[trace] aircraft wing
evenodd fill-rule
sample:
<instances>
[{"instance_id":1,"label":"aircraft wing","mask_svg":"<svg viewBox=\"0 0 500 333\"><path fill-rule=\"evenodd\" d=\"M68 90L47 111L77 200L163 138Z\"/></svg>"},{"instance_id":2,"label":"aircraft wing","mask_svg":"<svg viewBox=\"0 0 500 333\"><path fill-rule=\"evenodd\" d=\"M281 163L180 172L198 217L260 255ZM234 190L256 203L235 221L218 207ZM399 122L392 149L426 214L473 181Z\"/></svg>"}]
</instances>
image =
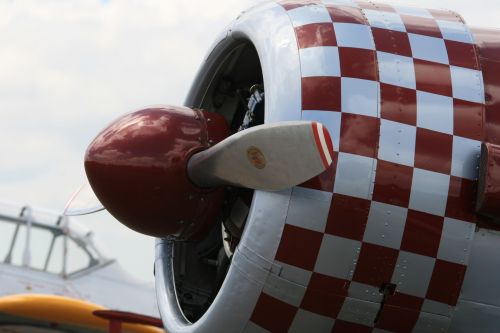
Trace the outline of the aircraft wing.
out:
<instances>
[{"instance_id":1,"label":"aircraft wing","mask_svg":"<svg viewBox=\"0 0 500 333\"><path fill-rule=\"evenodd\" d=\"M0 297L0 333L64 333L68 332L83 333L156 333L164 332L162 324L160 319L132 313L108 310L98 305L84 301L60 296L29 294Z\"/></svg>"}]
</instances>

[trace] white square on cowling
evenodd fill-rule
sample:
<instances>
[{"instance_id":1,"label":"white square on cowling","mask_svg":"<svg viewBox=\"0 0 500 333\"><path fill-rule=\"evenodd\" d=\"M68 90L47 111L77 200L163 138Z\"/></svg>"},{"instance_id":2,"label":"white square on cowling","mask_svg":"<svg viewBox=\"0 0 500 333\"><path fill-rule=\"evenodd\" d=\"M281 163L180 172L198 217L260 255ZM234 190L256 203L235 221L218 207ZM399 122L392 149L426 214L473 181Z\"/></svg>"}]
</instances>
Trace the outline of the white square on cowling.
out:
<instances>
[{"instance_id":1,"label":"white square on cowling","mask_svg":"<svg viewBox=\"0 0 500 333\"><path fill-rule=\"evenodd\" d=\"M413 177L410 198L409 208L414 210L431 214L438 216L444 216L446 208L449 187L450 179L449 175L439 173L421 169L414 168L413 173Z\"/></svg>"},{"instance_id":2,"label":"white square on cowling","mask_svg":"<svg viewBox=\"0 0 500 333\"><path fill-rule=\"evenodd\" d=\"M349 6L359 8L359 5L353 0L323 0L323 3L326 5L338 5Z\"/></svg>"},{"instance_id":3,"label":"white square on cowling","mask_svg":"<svg viewBox=\"0 0 500 333\"><path fill-rule=\"evenodd\" d=\"M452 163L451 174L454 176L467 179L474 180L478 178L479 170L479 165L481 150L481 142L474 140L457 136L453 136L453 141Z\"/></svg>"},{"instance_id":4,"label":"white square on cowling","mask_svg":"<svg viewBox=\"0 0 500 333\"><path fill-rule=\"evenodd\" d=\"M416 135L416 127L409 125L388 120L381 119L379 144L378 157L379 159L404 165L413 167L415 155Z\"/></svg>"},{"instance_id":5,"label":"white square on cowling","mask_svg":"<svg viewBox=\"0 0 500 333\"><path fill-rule=\"evenodd\" d=\"M454 41L466 43L474 43L470 32L465 24L458 22L449 21L443 20L436 20L437 23L440 29L444 39Z\"/></svg>"},{"instance_id":6,"label":"white square on cowling","mask_svg":"<svg viewBox=\"0 0 500 333\"><path fill-rule=\"evenodd\" d=\"M453 97L459 99L477 103L484 103L485 99L484 96L483 81L482 72L476 70L460 67L450 66L452 83L452 87Z\"/></svg>"},{"instance_id":7,"label":"white square on cowling","mask_svg":"<svg viewBox=\"0 0 500 333\"><path fill-rule=\"evenodd\" d=\"M404 251L400 251L393 274L391 281L392 283L396 284L396 291L407 294L419 297L425 297L433 271L435 262L435 258L420 255Z\"/></svg>"},{"instance_id":8,"label":"white square on cowling","mask_svg":"<svg viewBox=\"0 0 500 333\"><path fill-rule=\"evenodd\" d=\"M334 188L334 193L336 193L369 200L372 198L374 173L376 169L376 161L375 159L353 154L339 152L338 157L337 170Z\"/></svg>"},{"instance_id":9,"label":"white square on cowling","mask_svg":"<svg viewBox=\"0 0 500 333\"><path fill-rule=\"evenodd\" d=\"M251 321L248 321L247 324L244 329L243 333L269 333L271 332L259 326Z\"/></svg>"},{"instance_id":10,"label":"white square on cowling","mask_svg":"<svg viewBox=\"0 0 500 333\"><path fill-rule=\"evenodd\" d=\"M401 16L396 13L374 10L369 10L367 9L363 11L369 22L370 26L385 29L398 31L402 32L406 32L406 28L401 18Z\"/></svg>"},{"instance_id":11,"label":"white square on cowling","mask_svg":"<svg viewBox=\"0 0 500 333\"><path fill-rule=\"evenodd\" d=\"M292 305L299 308L306 291L306 287L297 284L284 279L274 274L269 274L265 282L263 290L264 293L284 302Z\"/></svg>"},{"instance_id":12,"label":"white square on cowling","mask_svg":"<svg viewBox=\"0 0 500 333\"><path fill-rule=\"evenodd\" d=\"M317 77L322 76L341 77L338 47L332 46L322 46L318 47L303 48L299 50L301 67L301 71L302 77Z\"/></svg>"},{"instance_id":13,"label":"white square on cowling","mask_svg":"<svg viewBox=\"0 0 500 333\"><path fill-rule=\"evenodd\" d=\"M429 299L425 299L422 306L421 311L446 316L451 316L455 308L447 304L435 301Z\"/></svg>"},{"instance_id":14,"label":"white square on cowling","mask_svg":"<svg viewBox=\"0 0 500 333\"><path fill-rule=\"evenodd\" d=\"M345 298L345 299L341 309L337 317L337 319L366 326L373 327L375 320L377 314L380 307L380 303L369 302L349 297Z\"/></svg>"},{"instance_id":15,"label":"white square on cowling","mask_svg":"<svg viewBox=\"0 0 500 333\"><path fill-rule=\"evenodd\" d=\"M412 58L378 51L377 53L379 70L380 82L397 86L404 87L411 89L416 89L416 82L414 62Z\"/></svg>"},{"instance_id":16,"label":"white square on cowling","mask_svg":"<svg viewBox=\"0 0 500 333\"><path fill-rule=\"evenodd\" d=\"M275 260L275 265L280 266L280 271L279 276L284 279L298 284L303 286L307 286L311 277L312 273L310 270L306 270L296 266L291 265Z\"/></svg>"},{"instance_id":17,"label":"white square on cowling","mask_svg":"<svg viewBox=\"0 0 500 333\"><path fill-rule=\"evenodd\" d=\"M374 50L375 46L371 32L370 27L365 25L350 23L334 23L334 28L337 41L337 45L340 47L348 47L366 49Z\"/></svg>"},{"instance_id":18,"label":"white square on cowling","mask_svg":"<svg viewBox=\"0 0 500 333\"><path fill-rule=\"evenodd\" d=\"M355 260L357 260L357 251L359 251L361 246L361 242L345 238L327 234L324 234L323 238L315 265L314 271L325 275L342 279L349 279L355 266Z\"/></svg>"},{"instance_id":19,"label":"white square on cowling","mask_svg":"<svg viewBox=\"0 0 500 333\"><path fill-rule=\"evenodd\" d=\"M341 106L342 112L374 117L378 117L378 111L380 87L378 82L360 79L341 77Z\"/></svg>"},{"instance_id":20,"label":"white square on cowling","mask_svg":"<svg viewBox=\"0 0 500 333\"><path fill-rule=\"evenodd\" d=\"M399 249L404 231L407 215L407 209L400 207L372 201L364 236L363 241L369 243L375 244L390 248Z\"/></svg>"},{"instance_id":21,"label":"white square on cowling","mask_svg":"<svg viewBox=\"0 0 500 333\"><path fill-rule=\"evenodd\" d=\"M475 230L475 224L450 218L445 218L437 258L440 259L464 265L468 262L470 249Z\"/></svg>"},{"instance_id":22,"label":"white square on cowling","mask_svg":"<svg viewBox=\"0 0 500 333\"><path fill-rule=\"evenodd\" d=\"M453 117L454 113L453 104L453 99L450 97L419 91L417 91L417 126L419 127L428 129L447 134L453 134Z\"/></svg>"},{"instance_id":23,"label":"white square on cowling","mask_svg":"<svg viewBox=\"0 0 500 333\"><path fill-rule=\"evenodd\" d=\"M380 303L383 299L383 294L379 292L380 287L376 287L369 285L353 281L351 281L349 285L348 292L349 297L350 297L367 301Z\"/></svg>"},{"instance_id":24,"label":"white square on cowling","mask_svg":"<svg viewBox=\"0 0 500 333\"><path fill-rule=\"evenodd\" d=\"M437 315L437 314L420 311L419 317L414 326L412 332L419 333L427 333L444 332L448 332L451 322L451 315L449 316ZM464 327L461 327L460 330L464 329ZM466 332L468 330L465 328Z\"/></svg>"},{"instance_id":25,"label":"white square on cowling","mask_svg":"<svg viewBox=\"0 0 500 333\"><path fill-rule=\"evenodd\" d=\"M412 52L413 58L444 64L449 64L449 59L447 49L445 43L443 39L410 33L408 35Z\"/></svg>"},{"instance_id":26,"label":"white square on cowling","mask_svg":"<svg viewBox=\"0 0 500 333\"><path fill-rule=\"evenodd\" d=\"M328 111L308 110L303 110L302 113L302 120L316 121L324 125L328 130L330 134L333 144L334 151L339 152L340 137L341 119L341 112Z\"/></svg>"},{"instance_id":27,"label":"white square on cowling","mask_svg":"<svg viewBox=\"0 0 500 333\"><path fill-rule=\"evenodd\" d=\"M330 16L325 6L323 5L309 5L295 8L288 11L286 11L294 27L302 26L304 25L316 23L331 23L332 21Z\"/></svg>"},{"instance_id":28,"label":"white square on cowling","mask_svg":"<svg viewBox=\"0 0 500 333\"><path fill-rule=\"evenodd\" d=\"M332 193L312 189L297 187L293 187L291 196L289 208L286 220L286 223L306 229L316 231L323 233L325 229L329 212L332 197Z\"/></svg>"},{"instance_id":29,"label":"white square on cowling","mask_svg":"<svg viewBox=\"0 0 500 333\"><path fill-rule=\"evenodd\" d=\"M393 7L399 14L406 15L416 16L425 18L429 18L433 19L434 18L430 12L426 9L422 8L418 8L402 6L393 6Z\"/></svg>"},{"instance_id":30,"label":"white square on cowling","mask_svg":"<svg viewBox=\"0 0 500 333\"><path fill-rule=\"evenodd\" d=\"M335 320L329 317L324 316L304 310L299 308L295 315L291 325L287 333L302 333L307 332L314 328L315 331L322 332L329 332L332 330Z\"/></svg>"}]
</instances>

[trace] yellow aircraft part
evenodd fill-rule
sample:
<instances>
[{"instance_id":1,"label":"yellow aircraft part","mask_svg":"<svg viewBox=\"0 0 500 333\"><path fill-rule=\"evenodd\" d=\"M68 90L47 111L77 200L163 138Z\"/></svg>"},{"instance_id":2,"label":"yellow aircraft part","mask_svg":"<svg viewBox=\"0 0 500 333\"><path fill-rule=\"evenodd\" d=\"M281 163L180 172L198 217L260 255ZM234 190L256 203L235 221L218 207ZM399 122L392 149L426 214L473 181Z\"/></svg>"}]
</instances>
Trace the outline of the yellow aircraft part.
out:
<instances>
[{"instance_id":1,"label":"yellow aircraft part","mask_svg":"<svg viewBox=\"0 0 500 333\"><path fill-rule=\"evenodd\" d=\"M23 294L10 296L0 297L0 312L11 315L29 319L40 320L45 322L71 325L101 329L106 332L110 321L96 317L93 313L96 310L107 310L103 307L86 301L59 296L31 294ZM122 324L122 331L133 333L159 333L164 331L155 327L137 324Z\"/></svg>"}]
</instances>

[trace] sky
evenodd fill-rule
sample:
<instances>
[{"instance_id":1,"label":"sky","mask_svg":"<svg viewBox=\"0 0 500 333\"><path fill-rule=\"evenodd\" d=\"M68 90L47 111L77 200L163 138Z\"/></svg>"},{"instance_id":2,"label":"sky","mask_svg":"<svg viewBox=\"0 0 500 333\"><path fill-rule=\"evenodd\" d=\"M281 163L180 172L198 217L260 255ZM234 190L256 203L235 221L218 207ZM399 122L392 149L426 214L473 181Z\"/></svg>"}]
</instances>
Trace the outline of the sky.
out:
<instances>
[{"instance_id":1,"label":"sky","mask_svg":"<svg viewBox=\"0 0 500 333\"><path fill-rule=\"evenodd\" d=\"M85 149L98 132L114 119L125 113L156 104L182 105L190 85L203 58L216 36L243 10L262 1L251 0L181 1L176 0L124 1L28 0L24 1L0 0L0 199L61 211L71 194L84 182L83 159ZM130 231L115 221L106 213L99 213L80 220L95 232L97 239L111 257L115 257L130 271L141 279L151 281L154 255L154 239ZM417 2L401 1L390 1L391 3L408 4L431 8L448 8L459 12L470 25L500 27L500 6L497 0L464 1L460 0L421 0Z\"/></svg>"}]
</instances>

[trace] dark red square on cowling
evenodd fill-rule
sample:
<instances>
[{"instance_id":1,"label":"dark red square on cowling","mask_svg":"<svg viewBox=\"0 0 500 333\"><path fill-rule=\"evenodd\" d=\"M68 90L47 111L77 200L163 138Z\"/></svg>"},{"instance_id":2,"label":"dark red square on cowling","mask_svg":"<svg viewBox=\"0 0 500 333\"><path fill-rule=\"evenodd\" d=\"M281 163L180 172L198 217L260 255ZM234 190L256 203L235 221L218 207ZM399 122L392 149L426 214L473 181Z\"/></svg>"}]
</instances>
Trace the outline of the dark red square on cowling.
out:
<instances>
[{"instance_id":1,"label":"dark red square on cowling","mask_svg":"<svg viewBox=\"0 0 500 333\"><path fill-rule=\"evenodd\" d=\"M375 51L357 48L339 47L339 56L340 60L341 76L368 80L377 81L378 71Z\"/></svg>"},{"instance_id":2,"label":"dark red square on cowling","mask_svg":"<svg viewBox=\"0 0 500 333\"><path fill-rule=\"evenodd\" d=\"M383 307L378 320L375 327L392 332L405 333L411 333L420 315L420 311L417 311L400 307L385 304Z\"/></svg>"},{"instance_id":3,"label":"dark red square on cowling","mask_svg":"<svg viewBox=\"0 0 500 333\"><path fill-rule=\"evenodd\" d=\"M295 32L297 37L299 48L305 48L323 46L335 46L337 45L335 32L331 23L315 23L301 26L295 28Z\"/></svg>"},{"instance_id":4,"label":"dark red square on cowling","mask_svg":"<svg viewBox=\"0 0 500 333\"><path fill-rule=\"evenodd\" d=\"M456 99L453 100L454 106L454 121L453 126L455 135L481 141L483 140L483 121L484 105L467 101Z\"/></svg>"},{"instance_id":5,"label":"dark red square on cowling","mask_svg":"<svg viewBox=\"0 0 500 333\"><path fill-rule=\"evenodd\" d=\"M386 304L404 308L420 311L424 301L424 299L419 297L405 294L396 291L393 295L389 295L386 299Z\"/></svg>"},{"instance_id":6,"label":"dark red square on cowling","mask_svg":"<svg viewBox=\"0 0 500 333\"><path fill-rule=\"evenodd\" d=\"M415 154L415 167L422 169L433 171L446 174L450 174L451 170L451 166L453 146L453 136L451 135L422 128L417 128Z\"/></svg>"},{"instance_id":7,"label":"dark red square on cowling","mask_svg":"<svg viewBox=\"0 0 500 333\"><path fill-rule=\"evenodd\" d=\"M327 293L346 297L349 289L350 281L337 278L330 276L325 275L315 272L313 272L309 281L308 289L313 290L322 291Z\"/></svg>"},{"instance_id":8,"label":"dark red square on cowling","mask_svg":"<svg viewBox=\"0 0 500 333\"><path fill-rule=\"evenodd\" d=\"M441 260L436 260L427 292L426 298L453 306L457 304L458 299L466 270L466 266Z\"/></svg>"},{"instance_id":9,"label":"dark red square on cowling","mask_svg":"<svg viewBox=\"0 0 500 333\"><path fill-rule=\"evenodd\" d=\"M409 57L412 57L411 47L407 33L393 30L372 27L371 28L375 43L376 49L378 51Z\"/></svg>"},{"instance_id":10,"label":"dark red square on cowling","mask_svg":"<svg viewBox=\"0 0 500 333\"><path fill-rule=\"evenodd\" d=\"M450 65L460 67L471 68L469 69L479 70L478 57L474 44L453 41L449 40L445 40L445 43L448 55Z\"/></svg>"},{"instance_id":11,"label":"dark red square on cowling","mask_svg":"<svg viewBox=\"0 0 500 333\"><path fill-rule=\"evenodd\" d=\"M401 17L408 33L430 36L430 37L443 38L441 31L435 19L403 14Z\"/></svg>"},{"instance_id":12,"label":"dark red square on cowling","mask_svg":"<svg viewBox=\"0 0 500 333\"><path fill-rule=\"evenodd\" d=\"M374 158L376 155L380 130L380 119L373 117L365 116L354 114L342 113L341 124L340 143L339 148L341 152L349 153Z\"/></svg>"},{"instance_id":13,"label":"dark red square on cowling","mask_svg":"<svg viewBox=\"0 0 500 333\"><path fill-rule=\"evenodd\" d=\"M326 7L328 11L333 22L340 23L349 23L362 24L366 24L367 22L361 10L361 9L355 7L349 6L336 5L332 6L327 5Z\"/></svg>"},{"instance_id":14,"label":"dark red square on cowling","mask_svg":"<svg viewBox=\"0 0 500 333\"><path fill-rule=\"evenodd\" d=\"M385 4L377 3L366 1L357 1L357 4L361 7L359 8L374 10L380 11L391 12L395 13L396 11L392 6Z\"/></svg>"},{"instance_id":15,"label":"dark red square on cowling","mask_svg":"<svg viewBox=\"0 0 500 333\"><path fill-rule=\"evenodd\" d=\"M374 187L373 200L375 201L403 207L408 207L411 191L413 172L413 168L395 163L379 160L377 164L377 168Z\"/></svg>"},{"instance_id":16,"label":"dark red square on cowling","mask_svg":"<svg viewBox=\"0 0 500 333\"><path fill-rule=\"evenodd\" d=\"M372 332L373 328L359 324L345 321L338 319L337 319L331 332L332 333L368 333Z\"/></svg>"},{"instance_id":17,"label":"dark red square on cowling","mask_svg":"<svg viewBox=\"0 0 500 333\"><path fill-rule=\"evenodd\" d=\"M452 97L452 90L451 73L449 65L441 64L418 59L414 59L416 82L417 91L418 90L440 95Z\"/></svg>"},{"instance_id":18,"label":"dark red square on cowling","mask_svg":"<svg viewBox=\"0 0 500 333\"><path fill-rule=\"evenodd\" d=\"M416 126L417 114L417 103L416 90L382 83L380 84L381 100L381 118L414 126Z\"/></svg>"},{"instance_id":19,"label":"dark red square on cowling","mask_svg":"<svg viewBox=\"0 0 500 333\"><path fill-rule=\"evenodd\" d=\"M399 252L398 250L368 243L362 243L361 251L356 266L353 278L354 281L373 286L379 288L384 283L390 282L393 274L394 268L396 264Z\"/></svg>"},{"instance_id":20,"label":"dark red square on cowling","mask_svg":"<svg viewBox=\"0 0 500 333\"><path fill-rule=\"evenodd\" d=\"M342 237L361 241L363 237L366 226L371 203L371 201L352 197L338 194L334 194L330 208L325 232L334 235Z\"/></svg>"},{"instance_id":21,"label":"dark red square on cowling","mask_svg":"<svg viewBox=\"0 0 500 333\"><path fill-rule=\"evenodd\" d=\"M287 332L291 325L298 309L291 305L277 299L264 293L261 293L250 319L252 322L263 328L272 332Z\"/></svg>"},{"instance_id":22,"label":"dark red square on cowling","mask_svg":"<svg viewBox=\"0 0 500 333\"><path fill-rule=\"evenodd\" d=\"M475 207L477 191L477 181L470 180L452 176L450 178L450 184L446 209L446 217L469 222L475 222Z\"/></svg>"},{"instance_id":23,"label":"dark red square on cowling","mask_svg":"<svg viewBox=\"0 0 500 333\"><path fill-rule=\"evenodd\" d=\"M322 2L319 0L282 0L278 2L283 8L287 10L291 10L296 8L314 4L319 4Z\"/></svg>"},{"instance_id":24,"label":"dark red square on cowling","mask_svg":"<svg viewBox=\"0 0 500 333\"><path fill-rule=\"evenodd\" d=\"M301 184L297 186L299 186L308 188L328 192L333 192L333 187L335 180L336 169L338 160L338 153L334 152L332 163L329 168L322 173L317 176L312 178Z\"/></svg>"},{"instance_id":25,"label":"dark red square on cowling","mask_svg":"<svg viewBox=\"0 0 500 333\"><path fill-rule=\"evenodd\" d=\"M308 270L313 270L323 237L323 233L318 232L302 228L287 224L285 224L280 243L276 255L276 259L282 262ZM303 245L307 243L307 247Z\"/></svg>"},{"instance_id":26,"label":"dark red square on cowling","mask_svg":"<svg viewBox=\"0 0 500 333\"><path fill-rule=\"evenodd\" d=\"M497 87L500 87L500 67L500 62L496 60L497 58L496 48L482 48L481 51L483 57L481 61L481 65L484 83L485 82L489 84L485 84L485 97L486 101L484 119L485 117L485 123L489 125L484 127L485 137L485 141L495 144L500 144L500 138L498 135L498 128L500 128L500 113L498 110L500 104L496 97L497 95ZM491 39L496 37L487 37Z\"/></svg>"},{"instance_id":27,"label":"dark red square on cowling","mask_svg":"<svg viewBox=\"0 0 500 333\"><path fill-rule=\"evenodd\" d=\"M436 257L439 247L443 226L444 218L422 212L412 210L408 210L406 222L401 245L401 250L419 254L430 257Z\"/></svg>"},{"instance_id":28,"label":"dark red square on cowling","mask_svg":"<svg viewBox=\"0 0 500 333\"><path fill-rule=\"evenodd\" d=\"M455 22L460 23L462 23L462 20L458 15L451 11L446 10L434 9L428 9L428 10L436 20L443 20Z\"/></svg>"},{"instance_id":29,"label":"dark red square on cowling","mask_svg":"<svg viewBox=\"0 0 500 333\"><path fill-rule=\"evenodd\" d=\"M341 111L341 77L304 77L302 80L302 109L305 110Z\"/></svg>"},{"instance_id":30,"label":"dark red square on cowling","mask_svg":"<svg viewBox=\"0 0 500 333\"><path fill-rule=\"evenodd\" d=\"M317 273L313 273L309 282L309 284L302 301L300 307L305 310L332 318L336 318L343 304L344 300L347 295L347 291L350 283L348 280L344 280L324 275Z\"/></svg>"}]
</instances>

